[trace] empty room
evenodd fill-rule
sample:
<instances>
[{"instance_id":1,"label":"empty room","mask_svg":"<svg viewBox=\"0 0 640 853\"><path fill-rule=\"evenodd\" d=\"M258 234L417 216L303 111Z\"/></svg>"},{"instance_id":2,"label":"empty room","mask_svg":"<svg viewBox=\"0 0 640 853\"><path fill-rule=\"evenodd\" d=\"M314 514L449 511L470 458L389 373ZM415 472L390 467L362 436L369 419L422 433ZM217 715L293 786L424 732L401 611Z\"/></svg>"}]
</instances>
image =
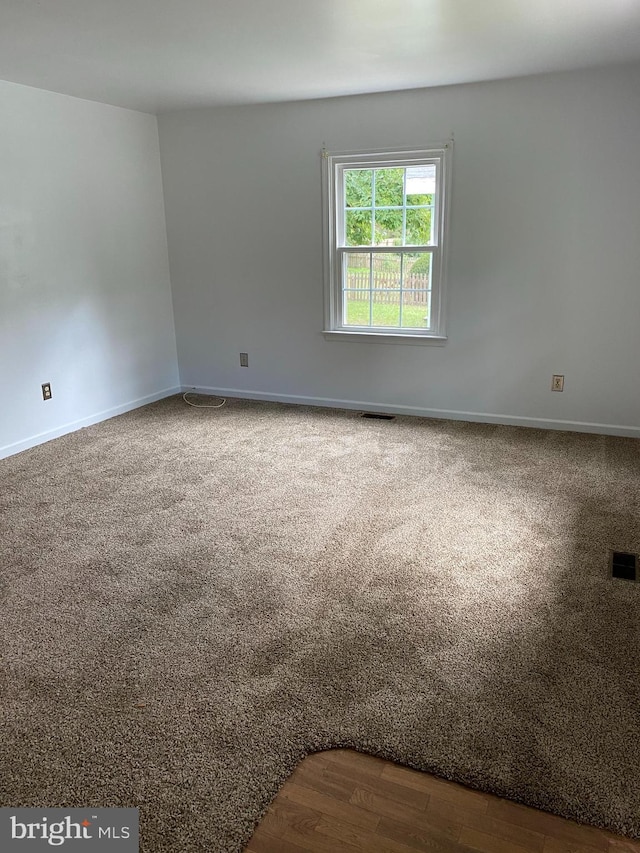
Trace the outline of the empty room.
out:
<instances>
[{"instance_id":1,"label":"empty room","mask_svg":"<svg viewBox=\"0 0 640 853\"><path fill-rule=\"evenodd\" d=\"M634 1L415 0L313 3L202 0L1 0L0 22L0 849L183 853L595 853L640 853L640 167L640 6Z\"/></svg>"}]
</instances>

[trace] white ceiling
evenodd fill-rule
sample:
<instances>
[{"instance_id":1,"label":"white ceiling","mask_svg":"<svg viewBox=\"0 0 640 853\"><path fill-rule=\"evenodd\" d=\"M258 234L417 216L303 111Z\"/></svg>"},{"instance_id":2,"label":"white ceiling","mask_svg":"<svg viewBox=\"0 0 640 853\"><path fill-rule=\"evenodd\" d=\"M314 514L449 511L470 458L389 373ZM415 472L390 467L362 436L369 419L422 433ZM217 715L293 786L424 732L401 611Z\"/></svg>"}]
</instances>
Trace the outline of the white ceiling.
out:
<instances>
[{"instance_id":1,"label":"white ceiling","mask_svg":"<svg viewBox=\"0 0 640 853\"><path fill-rule=\"evenodd\" d=\"M640 0L325 0L316 3L309 0L0 0L0 79L150 112L193 106L276 101L382 91L473 81L640 59Z\"/></svg>"}]
</instances>

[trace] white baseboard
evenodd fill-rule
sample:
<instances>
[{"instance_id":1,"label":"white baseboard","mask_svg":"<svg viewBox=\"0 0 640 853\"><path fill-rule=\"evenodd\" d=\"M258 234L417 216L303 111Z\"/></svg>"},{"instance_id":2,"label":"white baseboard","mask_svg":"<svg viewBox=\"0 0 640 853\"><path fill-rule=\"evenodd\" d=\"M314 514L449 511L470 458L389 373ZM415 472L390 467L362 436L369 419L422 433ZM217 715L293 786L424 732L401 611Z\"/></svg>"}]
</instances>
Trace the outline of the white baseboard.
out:
<instances>
[{"instance_id":1,"label":"white baseboard","mask_svg":"<svg viewBox=\"0 0 640 853\"><path fill-rule=\"evenodd\" d=\"M640 427L564 420L553 420L509 415L500 413L488 413L438 409L357 401L334 398L313 397L236 389L201 386L177 386L160 391L65 424L51 430L31 436L23 440L0 447L0 460L61 436L178 393L193 390L202 393L234 398L270 401L290 404L366 411L483 423L511 425L552 430L571 431L640 438Z\"/></svg>"},{"instance_id":2,"label":"white baseboard","mask_svg":"<svg viewBox=\"0 0 640 853\"><path fill-rule=\"evenodd\" d=\"M21 441L0 447L0 459L10 456L82 428L108 419L180 392L180 386L175 386L137 399L65 424L48 431L37 434Z\"/></svg>"},{"instance_id":3,"label":"white baseboard","mask_svg":"<svg viewBox=\"0 0 640 853\"><path fill-rule=\"evenodd\" d=\"M453 410L436 409L329 398L322 398L225 388L215 388L203 386L183 386L182 391L192 391L225 397L279 402L300 405L348 409L432 418L519 426L551 430L570 431L640 438L640 427L564 420L552 420L495 413L472 412Z\"/></svg>"}]
</instances>

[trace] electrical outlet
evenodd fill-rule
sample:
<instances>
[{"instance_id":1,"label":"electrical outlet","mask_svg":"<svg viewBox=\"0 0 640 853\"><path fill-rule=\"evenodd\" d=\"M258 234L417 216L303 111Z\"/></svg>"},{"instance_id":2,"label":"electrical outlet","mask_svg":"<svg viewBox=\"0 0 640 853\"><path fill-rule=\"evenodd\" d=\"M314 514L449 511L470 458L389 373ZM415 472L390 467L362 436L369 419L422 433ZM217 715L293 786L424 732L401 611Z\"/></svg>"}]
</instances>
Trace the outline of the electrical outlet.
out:
<instances>
[{"instance_id":1,"label":"electrical outlet","mask_svg":"<svg viewBox=\"0 0 640 853\"><path fill-rule=\"evenodd\" d=\"M48 400L52 398L51 383L47 382L42 384L41 389L42 387L42 395L44 401Z\"/></svg>"},{"instance_id":2,"label":"electrical outlet","mask_svg":"<svg viewBox=\"0 0 640 853\"><path fill-rule=\"evenodd\" d=\"M553 375L552 379L552 383L551 390L553 391L562 392L564 389L564 375Z\"/></svg>"},{"instance_id":3,"label":"electrical outlet","mask_svg":"<svg viewBox=\"0 0 640 853\"><path fill-rule=\"evenodd\" d=\"M242 351L240 354L240 366L243 367L248 367L248 353L244 353Z\"/></svg>"}]
</instances>

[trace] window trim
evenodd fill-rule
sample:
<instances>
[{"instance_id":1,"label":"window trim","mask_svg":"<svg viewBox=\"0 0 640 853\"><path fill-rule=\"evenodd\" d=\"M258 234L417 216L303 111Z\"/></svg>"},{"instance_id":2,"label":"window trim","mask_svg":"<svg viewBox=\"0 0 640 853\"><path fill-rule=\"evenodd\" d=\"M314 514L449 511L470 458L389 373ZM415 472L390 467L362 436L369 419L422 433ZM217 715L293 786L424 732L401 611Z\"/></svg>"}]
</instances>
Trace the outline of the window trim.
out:
<instances>
[{"instance_id":1,"label":"window trim","mask_svg":"<svg viewBox=\"0 0 640 853\"><path fill-rule=\"evenodd\" d=\"M449 227L451 164L453 139L444 143L432 144L423 148L392 148L334 152L322 151L324 274L324 335L327 340L345 340L362 342L444 344L447 339L445 332L446 276ZM434 321L430 330L404 329L397 327L367 327L347 326L341 321L342 295L340 265L344 247L337 242L341 239L338 206L342 200L342 178L345 168L391 168L395 166L406 167L435 161L438 169L438 186L435 203L435 224L438 245L428 247L434 261L432 272L432 298L431 309ZM383 251L393 251L403 247L378 247Z\"/></svg>"}]
</instances>

